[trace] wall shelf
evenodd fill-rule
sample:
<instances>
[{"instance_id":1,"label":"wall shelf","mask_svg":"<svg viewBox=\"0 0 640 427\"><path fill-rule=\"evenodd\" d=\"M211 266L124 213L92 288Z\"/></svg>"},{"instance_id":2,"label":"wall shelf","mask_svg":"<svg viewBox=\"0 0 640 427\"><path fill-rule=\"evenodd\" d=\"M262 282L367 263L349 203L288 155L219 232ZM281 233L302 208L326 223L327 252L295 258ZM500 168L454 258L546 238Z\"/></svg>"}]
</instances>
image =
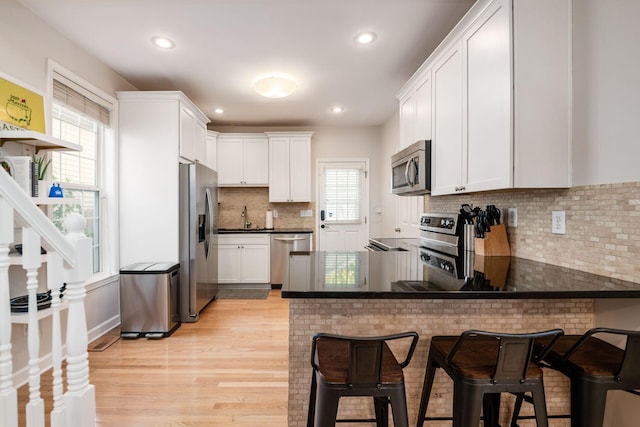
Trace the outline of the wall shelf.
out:
<instances>
[{"instance_id":1,"label":"wall shelf","mask_svg":"<svg viewBox=\"0 0 640 427\"><path fill-rule=\"evenodd\" d=\"M66 204L64 205L71 204L77 204L81 203L81 198L67 198L61 197L63 198L51 197L31 197L34 204L41 205L45 205Z\"/></svg>"},{"instance_id":2,"label":"wall shelf","mask_svg":"<svg viewBox=\"0 0 640 427\"><path fill-rule=\"evenodd\" d=\"M52 150L81 151L82 147L78 144L72 143L34 131L24 130L26 131L0 131L0 147L4 145L4 143L10 141L31 145L35 147L36 152L43 150Z\"/></svg>"},{"instance_id":3,"label":"wall shelf","mask_svg":"<svg viewBox=\"0 0 640 427\"><path fill-rule=\"evenodd\" d=\"M28 312L23 313L11 313L11 324L28 324ZM54 310L50 307L42 310L38 310L38 320L40 320L51 316ZM60 307L60 311L66 310L69 307L67 302L63 297Z\"/></svg>"}]
</instances>

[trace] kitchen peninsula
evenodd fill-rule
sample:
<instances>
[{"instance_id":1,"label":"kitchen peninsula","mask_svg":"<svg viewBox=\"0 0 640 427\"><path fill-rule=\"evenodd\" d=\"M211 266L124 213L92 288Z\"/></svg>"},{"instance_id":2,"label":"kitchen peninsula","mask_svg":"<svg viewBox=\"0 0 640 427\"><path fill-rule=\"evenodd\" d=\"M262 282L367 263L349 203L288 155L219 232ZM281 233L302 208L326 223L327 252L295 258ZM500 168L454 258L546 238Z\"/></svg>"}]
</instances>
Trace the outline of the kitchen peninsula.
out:
<instances>
[{"instance_id":1,"label":"kitchen peninsula","mask_svg":"<svg viewBox=\"0 0 640 427\"><path fill-rule=\"evenodd\" d=\"M420 340L411 364L405 369L405 376L410 424L415 423L426 363L429 338L434 335L455 335L470 329L509 332L529 332L560 327L568 334L580 334L594 326L594 298L640 298L640 284L628 282L514 257L478 257L472 260L473 271L453 276L442 270L424 266L423 280L403 276L401 265L416 255L409 252L355 252L351 253L302 252L290 254L288 276L281 295L289 300L289 426L305 426L311 373L310 360L311 338L316 331L357 336L382 335L411 330L419 332ZM545 371L545 386L549 414L568 414L568 381L554 371ZM428 416L451 416L451 382L439 372L434 387ZM372 415L369 400L362 397L341 401L339 417ZM512 409L512 400L505 396L502 407L501 423L507 425L507 412Z\"/></svg>"}]
</instances>

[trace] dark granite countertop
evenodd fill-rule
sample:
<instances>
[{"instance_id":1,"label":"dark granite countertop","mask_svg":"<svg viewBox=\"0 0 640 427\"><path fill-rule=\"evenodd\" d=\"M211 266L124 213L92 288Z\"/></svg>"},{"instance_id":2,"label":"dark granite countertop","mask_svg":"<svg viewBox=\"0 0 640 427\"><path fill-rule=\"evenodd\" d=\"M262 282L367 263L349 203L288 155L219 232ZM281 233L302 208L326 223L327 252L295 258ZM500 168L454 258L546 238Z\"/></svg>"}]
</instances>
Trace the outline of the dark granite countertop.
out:
<instances>
[{"instance_id":1,"label":"dark granite countertop","mask_svg":"<svg viewBox=\"0 0 640 427\"><path fill-rule=\"evenodd\" d=\"M308 234L313 233L313 229L301 228L289 228L261 229L253 228L247 229L235 228L223 228L218 230L218 234L244 234L248 233L253 234L257 233L280 234Z\"/></svg>"},{"instance_id":2,"label":"dark granite countertop","mask_svg":"<svg viewBox=\"0 0 640 427\"><path fill-rule=\"evenodd\" d=\"M295 252L290 255L288 272L282 290L282 298L315 298L408 299L524 299L587 298L640 298L640 284L606 277L571 269L514 257L476 257L470 264L473 268L467 268L467 277L452 277L445 272L423 264L418 261L417 266L423 270L422 281L408 275L406 266L415 263L415 253L394 251L390 252Z\"/></svg>"}]
</instances>

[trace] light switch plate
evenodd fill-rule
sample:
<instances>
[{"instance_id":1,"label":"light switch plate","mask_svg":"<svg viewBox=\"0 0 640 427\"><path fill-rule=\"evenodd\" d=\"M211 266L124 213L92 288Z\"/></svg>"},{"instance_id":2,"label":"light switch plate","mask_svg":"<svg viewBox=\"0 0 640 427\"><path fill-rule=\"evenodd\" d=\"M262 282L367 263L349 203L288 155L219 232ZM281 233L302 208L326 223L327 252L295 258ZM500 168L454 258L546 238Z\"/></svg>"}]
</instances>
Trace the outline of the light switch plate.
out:
<instances>
[{"instance_id":1,"label":"light switch plate","mask_svg":"<svg viewBox=\"0 0 640 427\"><path fill-rule=\"evenodd\" d=\"M312 210L300 210L300 217L312 217Z\"/></svg>"}]
</instances>

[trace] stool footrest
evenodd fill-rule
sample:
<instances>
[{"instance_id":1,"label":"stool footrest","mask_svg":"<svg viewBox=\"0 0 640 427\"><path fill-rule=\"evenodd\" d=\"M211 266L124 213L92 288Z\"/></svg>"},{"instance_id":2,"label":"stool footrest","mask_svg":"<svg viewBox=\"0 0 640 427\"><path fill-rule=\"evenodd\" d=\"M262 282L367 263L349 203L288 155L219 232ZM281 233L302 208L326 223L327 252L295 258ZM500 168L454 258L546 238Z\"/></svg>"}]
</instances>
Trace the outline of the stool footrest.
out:
<instances>
[{"instance_id":1,"label":"stool footrest","mask_svg":"<svg viewBox=\"0 0 640 427\"><path fill-rule=\"evenodd\" d=\"M339 423L374 423L378 421L374 418L372 419L338 419L334 422Z\"/></svg>"}]
</instances>

